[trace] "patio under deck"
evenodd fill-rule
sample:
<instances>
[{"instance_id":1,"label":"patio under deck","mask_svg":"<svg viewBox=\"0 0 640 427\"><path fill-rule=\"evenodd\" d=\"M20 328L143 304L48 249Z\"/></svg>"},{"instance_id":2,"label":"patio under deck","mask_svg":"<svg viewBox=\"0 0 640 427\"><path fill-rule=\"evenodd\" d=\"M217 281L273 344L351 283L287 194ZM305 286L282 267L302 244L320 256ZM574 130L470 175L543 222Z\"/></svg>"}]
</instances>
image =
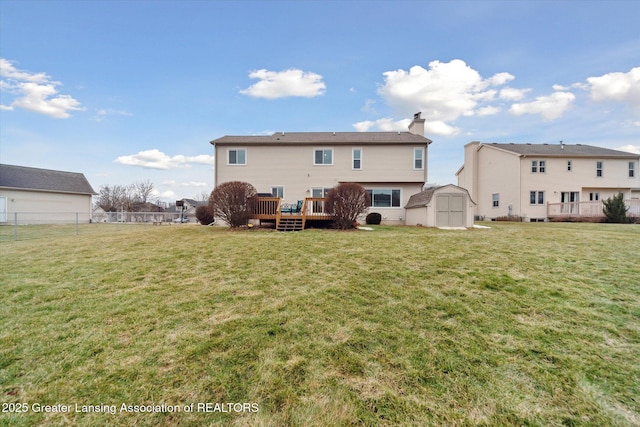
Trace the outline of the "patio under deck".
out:
<instances>
[{"instance_id":1,"label":"patio under deck","mask_svg":"<svg viewBox=\"0 0 640 427\"><path fill-rule=\"evenodd\" d=\"M303 230L306 226L308 221L322 221L327 222L333 220L333 216L324 212L324 198L314 197L308 197L304 199L300 210L298 211L287 206L282 203L282 199L278 197L261 197L257 196L252 199L252 214L251 219L256 219L262 221L271 221L275 222L277 231L294 231Z\"/></svg>"}]
</instances>

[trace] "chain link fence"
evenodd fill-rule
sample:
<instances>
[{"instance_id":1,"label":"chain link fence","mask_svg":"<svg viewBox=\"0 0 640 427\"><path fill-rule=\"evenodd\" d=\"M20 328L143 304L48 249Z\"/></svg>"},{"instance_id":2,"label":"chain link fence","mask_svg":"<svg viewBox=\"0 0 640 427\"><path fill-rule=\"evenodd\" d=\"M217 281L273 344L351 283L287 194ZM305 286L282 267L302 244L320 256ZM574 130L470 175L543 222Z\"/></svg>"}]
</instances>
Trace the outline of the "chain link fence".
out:
<instances>
[{"instance_id":1,"label":"chain link fence","mask_svg":"<svg viewBox=\"0 0 640 427\"><path fill-rule=\"evenodd\" d=\"M101 232L117 231L126 226L149 226L188 223L196 223L195 218L174 212L170 213L162 212L104 212L91 214L87 212L5 212L0 218L0 242L46 238L73 235L80 235Z\"/></svg>"}]
</instances>

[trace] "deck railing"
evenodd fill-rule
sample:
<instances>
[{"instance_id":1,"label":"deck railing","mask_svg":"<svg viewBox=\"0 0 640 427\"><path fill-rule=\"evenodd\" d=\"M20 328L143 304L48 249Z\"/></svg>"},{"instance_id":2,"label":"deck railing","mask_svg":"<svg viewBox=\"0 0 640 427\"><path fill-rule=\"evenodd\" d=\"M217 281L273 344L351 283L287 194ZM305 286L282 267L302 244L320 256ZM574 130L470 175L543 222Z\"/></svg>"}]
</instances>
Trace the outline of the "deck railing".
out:
<instances>
[{"instance_id":1,"label":"deck railing","mask_svg":"<svg viewBox=\"0 0 640 427\"><path fill-rule=\"evenodd\" d=\"M278 221L282 216L281 210L283 205L281 197L259 197L257 196L252 198L250 203L253 219L262 219L267 220L269 219ZM320 197L305 197L301 211L291 215L299 215L306 219L308 218L315 219L330 219L332 216L326 213L324 207L324 198Z\"/></svg>"},{"instance_id":2,"label":"deck railing","mask_svg":"<svg viewBox=\"0 0 640 427\"><path fill-rule=\"evenodd\" d=\"M275 218L280 209L281 198L277 197L253 197L250 202L251 209L252 213L252 217L256 219L271 219Z\"/></svg>"},{"instance_id":3,"label":"deck railing","mask_svg":"<svg viewBox=\"0 0 640 427\"><path fill-rule=\"evenodd\" d=\"M590 201L586 202L551 203L547 204L547 217L551 218L556 217L604 217L603 209L604 205L602 201ZM640 216L640 199L630 199L625 200L625 204L629 209L627 213L630 216Z\"/></svg>"}]
</instances>

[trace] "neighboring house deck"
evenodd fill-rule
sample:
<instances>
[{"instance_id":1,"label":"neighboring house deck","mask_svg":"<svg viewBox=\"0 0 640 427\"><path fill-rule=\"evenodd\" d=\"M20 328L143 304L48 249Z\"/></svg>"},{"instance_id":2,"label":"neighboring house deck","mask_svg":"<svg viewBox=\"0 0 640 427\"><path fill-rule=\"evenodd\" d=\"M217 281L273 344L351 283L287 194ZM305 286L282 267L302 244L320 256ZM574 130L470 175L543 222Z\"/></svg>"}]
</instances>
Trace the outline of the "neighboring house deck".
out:
<instances>
[{"instance_id":1,"label":"neighboring house deck","mask_svg":"<svg viewBox=\"0 0 640 427\"><path fill-rule=\"evenodd\" d=\"M602 200L600 201L574 202L564 203L551 203L547 204L547 217L550 219L577 218L604 218L604 204ZM627 216L640 217L640 199L628 199L624 201L627 208L628 207Z\"/></svg>"}]
</instances>

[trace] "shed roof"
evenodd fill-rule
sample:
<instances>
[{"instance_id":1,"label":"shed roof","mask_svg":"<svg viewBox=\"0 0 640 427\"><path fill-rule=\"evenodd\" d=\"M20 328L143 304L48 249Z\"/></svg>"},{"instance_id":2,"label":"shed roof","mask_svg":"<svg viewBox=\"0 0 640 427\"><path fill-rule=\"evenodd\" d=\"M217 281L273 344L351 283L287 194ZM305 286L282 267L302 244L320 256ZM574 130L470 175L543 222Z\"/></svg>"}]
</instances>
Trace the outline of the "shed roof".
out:
<instances>
[{"instance_id":1,"label":"shed roof","mask_svg":"<svg viewBox=\"0 0 640 427\"><path fill-rule=\"evenodd\" d=\"M438 192L438 191L447 187L450 187L462 190L467 193L471 202L475 204L471 199L468 191L464 188L451 184L446 185L438 186L431 187L424 190L411 196L410 197L405 207L407 209L422 207L426 207L430 203L432 199L434 194Z\"/></svg>"},{"instance_id":2,"label":"shed roof","mask_svg":"<svg viewBox=\"0 0 640 427\"><path fill-rule=\"evenodd\" d=\"M82 173L70 172L35 168L19 166L0 164L0 187L30 190L36 190L54 192L84 194L92 195L96 193Z\"/></svg>"},{"instance_id":3,"label":"shed roof","mask_svg":"<svg viewBox=\"0 0 640 427\"><path fill-rule=\"evenodd\" d=\"M277 132L271 135L257 136L224 136L209 142L214 145L307 145L320 144L341 145L360 144L364 145L387 144L430 144L432 141L424 136L413 134L409 132L292 132L288 133L284 132Z\"/></svg>"},{"instance_id":4,"label":"shed roof","mask_svg":"<svg viewBox=\"0 0 640 427\"><path fill-rule=\"evenodd\" d=\"M503 143L489 143L480 145L482 146L493 147L512 152L524 156L566 157L572 157L577 158L582 157L635 158L639 158L640 155L622 151L588 145L578 144L571 145L569 144L525 144Z\"/></svg>"}]
</instances>

